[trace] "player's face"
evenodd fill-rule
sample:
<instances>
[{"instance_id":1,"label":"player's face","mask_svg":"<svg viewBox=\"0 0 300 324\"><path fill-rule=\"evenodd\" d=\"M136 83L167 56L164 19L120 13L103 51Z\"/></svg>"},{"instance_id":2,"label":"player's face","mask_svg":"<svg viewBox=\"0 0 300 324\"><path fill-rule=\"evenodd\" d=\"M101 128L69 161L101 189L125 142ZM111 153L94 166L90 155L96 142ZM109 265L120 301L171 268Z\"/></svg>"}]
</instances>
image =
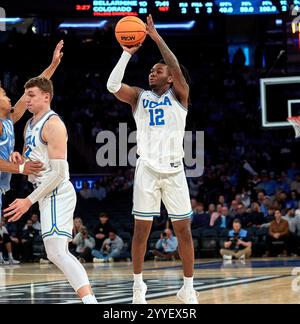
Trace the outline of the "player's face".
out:
<instances>
[{"instance_id":1,"label":"player's face","mask_svg":"<svg viewBox=\"0 0 300 324\"><path fill-rule=\"evenodd\" d=\"M50 94L43 91L37 87L33 87L31 88L25 89L25 94L26 106L28 110L32 113L37 113L43 109L49 107L50 103Z\"/></svg>"},{"instance_id":2,"label":"player's face","mask_svg":"<svg viewBox=\"0 0 300 324\"><path fill-rule=\"evenodd\" d=\"M168 84L172 84L172 78L168 70L168 69L167 65L159 63L153 66L150 72L149 77L149 82L150 88L155 90L164 87Z\"/></svg>"},{"instance_id":3,"label":"player's face","mask_svg":"<svg viewBox=\"0 0 300 324\"><path fill-rule=\"evenodd\" d=\"M9 113L10 113L11 109L11 102L9 98L7 96L3 88L0 88L0 109L2 113L3 111L5 115Z\"/></svg>"}]
</instances>

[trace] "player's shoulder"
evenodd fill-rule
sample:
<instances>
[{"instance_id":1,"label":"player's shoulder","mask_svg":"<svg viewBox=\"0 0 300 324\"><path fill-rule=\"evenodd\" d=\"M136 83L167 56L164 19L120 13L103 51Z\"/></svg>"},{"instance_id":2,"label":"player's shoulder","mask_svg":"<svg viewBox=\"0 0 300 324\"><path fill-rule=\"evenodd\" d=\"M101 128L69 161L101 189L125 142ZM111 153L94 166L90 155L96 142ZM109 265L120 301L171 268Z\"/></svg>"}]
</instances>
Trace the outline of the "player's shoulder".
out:
<instances>
[{"instance_id":1,"label":"player's shoulder","mask_svg":"<svg viewBox=\"0 0 300 324\"><path fill-rule=\"evenodd\" d=\"M55 114L50 115L48 119L46 121L44 125L44 128L48 129L51 128L61 128L61 127L65 128L65 125L63 121L59 115L55 113Z\"/></svg>"}]
</instances>

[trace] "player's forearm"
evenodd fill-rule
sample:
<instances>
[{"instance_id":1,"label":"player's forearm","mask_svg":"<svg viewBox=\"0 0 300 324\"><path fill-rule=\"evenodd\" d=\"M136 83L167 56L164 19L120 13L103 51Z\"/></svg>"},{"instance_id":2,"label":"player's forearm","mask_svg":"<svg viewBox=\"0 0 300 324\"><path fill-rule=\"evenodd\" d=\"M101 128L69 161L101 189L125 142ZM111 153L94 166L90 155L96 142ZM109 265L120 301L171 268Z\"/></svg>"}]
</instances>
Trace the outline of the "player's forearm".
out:
<instances>
[{"instance_id":1,"label":"player's forearm","mask_svg":"<svg viewBox=\"0 0 300 324\"><path fill-rule=\"evenodd\" d=\"M48 195L49 194L61 184L65 178L65 175L68 171L68 165L67 161L63 160L50 160L51 171L47 173L42 183L27 197L30 201L33 204L37 202L42 198Z\"/></svg>"},{"instance_id":2,"label":"player's forearm","mask_svg":"<svg viewBox=\"0 0 300 324\"><path fill-rule=\"evenodd\" d=\"M19 165L11 163L7 161L3 160L0 159L0 171L3 172L18 174L19 174Z\"/></svg>"},{"instance_id":3,"label":"player's forearm","mask_svg":"<svg viewBox=\"0 0 300 324\"><path fill-rule=\"evenodd\" d=\"M52 79L51 78L55 72L57 68L59 65L59 63L52 63L41 73L40 77L44 77L48 79Z\"/></svg>"},{"instance_id":4,"label":"player's forearm","mask_svg":"<svg viewBox=\"0 0 300 324\"><path fill-rule=\"evenodd\" d=\"M180 69L179 63L176 57L172 51L170 50L168 46L165 42L162 37L158 36L160 37L156 40L156 43L165 62L167 66L171 69Z\"/></svg>"},{"instance_id":5,"label":"player's forearm","mask_svg":"<svg viewBox=\"0 0 300 324\"><path fill-rule=\"evenodd\" d=\"M117 64L111 73L109 78L107 82L107 88L111 93L115 93L119 91L121 87L121 85L125 72L125 70L129 61L132 56L131 54L125 51L124 50Z\"/></svg>"}]
</instances>

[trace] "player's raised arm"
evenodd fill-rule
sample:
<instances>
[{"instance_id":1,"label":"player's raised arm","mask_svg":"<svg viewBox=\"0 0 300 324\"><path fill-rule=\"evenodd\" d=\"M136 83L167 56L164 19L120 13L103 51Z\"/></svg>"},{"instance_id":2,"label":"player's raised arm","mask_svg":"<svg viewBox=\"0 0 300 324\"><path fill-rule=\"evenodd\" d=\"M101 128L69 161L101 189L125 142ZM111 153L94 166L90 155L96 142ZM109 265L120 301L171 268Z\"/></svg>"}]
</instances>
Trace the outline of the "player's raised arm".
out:
<instances>
[{"instance_id":1,"label":"player's raised arm","mask_svg":"<svg viewBox=\"0 0 300 324\"><path fill-rule=\"evenodd\" d=\"M111 73L107 83L107 87L108 91L114 94L119 100L127 103L131 105L131 106L134 111L140 92L143 90L137 87L133 87L123 83L122 82L127 65L133 54L139 49L140 45L139 45L129 48L125 46L122 46L123 52L117 64Z\"/></svg>"},{"instance_id":2,"label":"player's raised arm","mask_svg":"<svg viewBox=\"0 0 300 324\"><path fill-rule=\"evenodd\" d=\"M51 64L44 70L40 76L40 77L44 77L48 79L50 79L56 70L61 61L63 54L61 51L63 47L64 43L62 39L56 46L55 50L54 51ZM16 104L13 108L13 112L10 115L10 117L15 124L19 119L21 119L24 114L26 110L25 95L23 95Z\"/></svg>"},{"instance_id":3,"label":"player's raised arm","mask_svg":"<svg viewBox=\"0 0 300 324\"><path fill-rule=\"evenodd\" d=\"M176 57L159 34L156 29L151 15L150 14L147 18L146 30L148 35L154 40L157 45L166 64L172 76L173 86L173 90L178 99L183 106L188 107L189 87L183 74L179 63Z\"/></svg>"}]
</instances>

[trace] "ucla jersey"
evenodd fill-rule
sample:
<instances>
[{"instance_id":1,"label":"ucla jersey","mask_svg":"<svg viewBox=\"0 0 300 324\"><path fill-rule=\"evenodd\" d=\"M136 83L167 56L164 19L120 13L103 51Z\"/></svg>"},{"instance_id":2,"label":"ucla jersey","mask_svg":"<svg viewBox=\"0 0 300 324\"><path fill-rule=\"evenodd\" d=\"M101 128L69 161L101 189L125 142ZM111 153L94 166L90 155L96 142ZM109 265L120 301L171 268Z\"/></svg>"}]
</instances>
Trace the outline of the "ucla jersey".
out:
<instances>
[{"instance_id":1,"label":"ucla jersey","mask_svg":"<svg viewBox=\"0 0 300 324\"><path fill-rule=\"evenodd\" d=\"M187 109L182 106L176 98L171 88L160 96L151 91L141 91L134 114L137 130L137 153L146 164L157 172L166 173L172 173L177 172L183 169L183 164L182 160L184 156L183 143L185 127L186 123Z\"/></svg>"},{"instance_id":2,"label":"ucla jersey","mask_svg":"<svg viewBox=\"0 0 300 324\"><path fill-rule=\"evenodd\" d=\"M51 110L45 114L36 124L32 124L32 120L28 123L25 131L25 145L26 149L24 155L28 159L32 161L38 161L42 162L45 169L41 172L39 177L32 175L29 176L28 179L30 182L37 186L42 182L46 174L51 171L49 158L48 154L47 143L43 141L42 136L42 131L45 124L52 116L59 116L53 111ZM67 171L65 175L65 179L63 182L69 181L69 172Z\"/></svg>"},{"instance_id":3,"label":"ucla jersey","mask_svg":"<svg viewBox=\"0 0 300 324\"><path fill-rule=\"evenodd\" d=\"M13 153L15 144L15 140L14 129L13 123L11 119L7 118L8 119L0 119L2 123L3 127L2 135L0 137L0 158L3 160L8 161L11 154ZM0 172L0 190L3 192L8 191L10 188L11 173Z\"/></svg>"}]
</instances>

